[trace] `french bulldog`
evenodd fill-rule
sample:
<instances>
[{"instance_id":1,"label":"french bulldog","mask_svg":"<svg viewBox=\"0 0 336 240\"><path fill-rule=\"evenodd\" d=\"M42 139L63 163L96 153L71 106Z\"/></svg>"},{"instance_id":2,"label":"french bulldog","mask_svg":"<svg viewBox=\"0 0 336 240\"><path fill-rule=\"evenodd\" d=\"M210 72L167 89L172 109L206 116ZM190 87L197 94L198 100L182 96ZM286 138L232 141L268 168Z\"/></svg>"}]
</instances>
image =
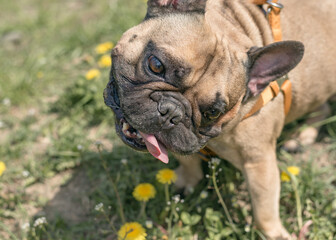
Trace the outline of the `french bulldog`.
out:
<instances>
[{"instance_id":1,"label":"french bulldog","mask_svg":"<svg viewBox=\"0 0 336 240\"><path fill-rule=\"evenodd\" d=\"M321 3L315 0L297 1L285 0L281 2L285 7L280 15L284 41L274 43L271 30L263 9L247 0L148 0L148 10L143 22L124 33L120 40L112 51L112 65L110 79L104 92L105 103L114 111L116 132L126 144L137 150L148 151L155 157L167 164L169 150L181 161L177 170L179 187L194 187L203 177L198 151L206 145L220 157L230 162L244 174L252 201L253 213L257 227L261 229L269 239L291 239L290 235L284 228L280 219L279 210L280 181L276 153L276 142L285 124L298 118L320 106L336 93L336 0L325 0ZM292 86L292 106L287 116L284 112L284 97L281 92L271 101L250 117L244 118L254 106L260 94L269 84L288 73Z\"/></svg>"}]
</instances>

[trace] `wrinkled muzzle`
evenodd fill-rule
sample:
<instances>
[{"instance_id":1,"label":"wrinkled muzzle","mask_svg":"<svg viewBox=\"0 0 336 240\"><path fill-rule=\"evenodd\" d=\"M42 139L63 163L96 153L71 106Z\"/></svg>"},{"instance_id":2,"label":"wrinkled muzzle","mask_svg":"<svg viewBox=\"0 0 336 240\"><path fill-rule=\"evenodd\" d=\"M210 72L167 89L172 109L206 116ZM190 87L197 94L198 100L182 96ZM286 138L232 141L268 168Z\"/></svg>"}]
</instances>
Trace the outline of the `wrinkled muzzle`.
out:
<instances>
[{"instance_id":1,"label":"wrinkled muzzle","mask_svg":"<svg viewBox=\"0 0 336 240\"><path fill-rule=\"evenodd\" d=\"M132 87L119 87L116 82L115 78L112 76L104 92L104 96L105 104L114 111L116 119L115 125L118 134L126 144L138 150L147 150L155 157L164 162L168 162L167 149L183 154L192 153L195 149L199 149L199 142L197 137L194 133L194 127L192 123L192 109L190 103L182 94L171 87L167 87L165 83L155 82L139 85L132 85Z\"/></svg>"}]
</instances>

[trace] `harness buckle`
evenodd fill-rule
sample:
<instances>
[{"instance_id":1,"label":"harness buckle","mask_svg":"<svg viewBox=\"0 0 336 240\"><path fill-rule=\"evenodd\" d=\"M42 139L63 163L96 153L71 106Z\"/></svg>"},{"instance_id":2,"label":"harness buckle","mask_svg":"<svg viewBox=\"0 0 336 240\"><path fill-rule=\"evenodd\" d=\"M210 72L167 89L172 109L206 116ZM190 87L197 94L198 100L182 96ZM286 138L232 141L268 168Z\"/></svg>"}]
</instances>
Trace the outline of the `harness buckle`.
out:
<instances>
[{"instance_id":1,"label":"harness buckle","mask_svg":"<svg viewBox=\"0 0 336 240\"><path fill-rule=\"evenodd\" d=\"M269 6L270 4L270 7L274 8L283 9L284 7L284 5L280 3L274 2L271 0L267 0L266 2Z\"/></svg>"},{"instance_id":2,"label":"harness buckle","mask_svg":"<svg viewBox=\"0 0 336 240\"><path fill-rule=\"evenodd\" d=\"M267 15L269 15L272 11L276 11L276 12L280 13L280 12L284 7L284 5L280 3L274 2L272 0L268 0L265 2L269 5L267 9Z\"/></svg>"}]
</instances>

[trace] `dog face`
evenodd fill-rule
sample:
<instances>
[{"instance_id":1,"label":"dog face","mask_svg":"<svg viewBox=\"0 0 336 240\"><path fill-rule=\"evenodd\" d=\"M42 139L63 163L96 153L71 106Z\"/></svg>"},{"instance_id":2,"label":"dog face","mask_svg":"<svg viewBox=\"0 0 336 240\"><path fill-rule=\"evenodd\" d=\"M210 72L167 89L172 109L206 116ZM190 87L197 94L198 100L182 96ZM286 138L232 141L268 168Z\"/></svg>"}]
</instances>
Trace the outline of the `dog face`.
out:
<instances>
[{"instance_id":1,"label":"dog face","mask_svg":"<svg viewBox=\"0 0 336 240\"><path fill-rule=\"evenodd\" d=\"M117 133L126 144L138 150L148 150L154 156L165 162L168 161L166 149L182 154L190 154L198 151L206 144L209 139L217 136L225 129L230 130L242 117L244 105L251 99L259 94L270 82L285 74L299 62L302 56L303 46L297 42L290 42L280 43L261 48L252 48L253 43L242 36L231 38L233 29L218 31L220 21L213 21L209 24L214 14L210 10L205 13L205 1L181 1L153 0L148 2L148 10L146 19L139 25L128 30L122 37L112 52L112 66L110 80L104 93L105 103L112 108L116 117L115 121Z\"/></svg>"}]
</instances>

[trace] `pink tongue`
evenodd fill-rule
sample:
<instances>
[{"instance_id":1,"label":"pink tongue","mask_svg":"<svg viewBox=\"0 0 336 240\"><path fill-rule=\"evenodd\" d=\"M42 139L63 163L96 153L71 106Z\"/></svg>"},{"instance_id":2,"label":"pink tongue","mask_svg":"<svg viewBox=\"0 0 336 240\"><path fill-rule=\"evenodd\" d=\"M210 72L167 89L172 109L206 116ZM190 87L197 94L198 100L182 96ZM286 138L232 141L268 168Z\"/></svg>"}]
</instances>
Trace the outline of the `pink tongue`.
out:
<instances>
[{"instance_id":1,"label":"pink tongue","mask_svg":"<svg viewBox=\"0 0 336 240\"><path fill-rule=\"evenodd\" d=\"M140 134L143 138L145 142L147 149L154 157L167 164L169 161L167 149L159 142L157 141L156 137L152 134L147 134L140 131L139 132Z\"/></svg>"}]
</instances>

